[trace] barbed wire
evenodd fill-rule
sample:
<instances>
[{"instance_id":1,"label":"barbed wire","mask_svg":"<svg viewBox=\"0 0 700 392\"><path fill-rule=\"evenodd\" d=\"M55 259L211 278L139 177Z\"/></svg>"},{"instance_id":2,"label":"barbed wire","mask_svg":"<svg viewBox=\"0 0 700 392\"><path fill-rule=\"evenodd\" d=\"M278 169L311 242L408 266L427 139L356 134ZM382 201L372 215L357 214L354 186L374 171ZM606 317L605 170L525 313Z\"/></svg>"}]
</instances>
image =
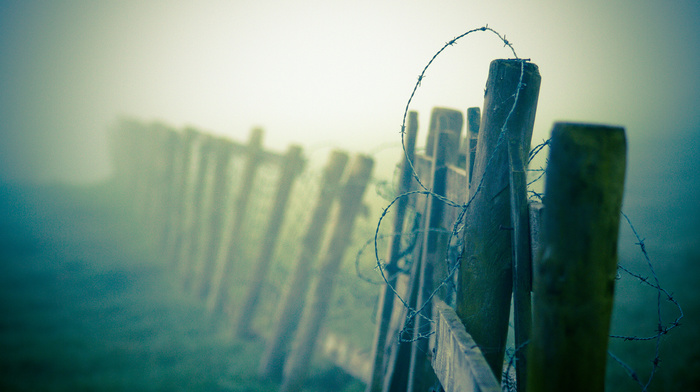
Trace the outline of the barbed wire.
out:
<instances>
[{"instance_id":1,"label":"barbed wire","mask_svg":"<svg viewBox=\"0 0 700 392\"><path fill-rule=\"evenodd\" d=\"M450 40L434 54L420 74L407 102L403 115L401 130L401 144L407 164L413 178L420 188L396 196L383 210L378 220L373 240L374 246L375 268L379 273L384 284L402 304L406 312L404 325L397 334L397 341L402 344L426 338L436 332L432 330L427 334L419 334L416 316L434 325L433 321L422 312L442 288L452 281L461 263L462 253L458 251L454 263L450 262L450 248L461 246L460 242L452 244L455 237L461 240L459 234L464 229L466 212L474 199L482 189L486 175L482 175L476 187L466 203L462 204L433 192L423 184L405 147L406 120L411 103L426 74L427 70L439 55L462 38L477 31L488 31L496 35L512 52L515 59L520 61L521 71L519 82L515 92L513 104L501 128L494 151L488 159L484 172L490 169L492 160L505 141L506 126L517 105L519 94L523 86L524 64L530 59L519 59L511 42L487 25L468 31ZM381 225L388 212L399 199L414 195L423 195L443 203L447 206L460 209L447 241L446 263L449 267L447 275L422 303L413 308L408 303L390 282L385 272L385 265L379 256L378 243ZM657 291L657 334L646 337L610 335L611 338L635 341L656 340L655 351L652 369L646 382L642 382L638 374L618 357L609 352L609 354L639 385L646 392L659 366L661 337L680 325L680 321L684 316L681 306L670 293L661 286L646 249L644 241L638 234L627 215L622 213L637 239L637 243L651 272L652 279L637 274L620 264L617 268ZM516 366L516 355L529 341L518 347L510 347L507 352L507 364L504 371L503 386L510 391L515 390L514 375L511 375L511 368ZM675 305L679 314L672 323L664 324L661 314L661 300L662 296ZM536 177L527 183L528 198L542 201L544 195L529 188L543 179L545 175L545 167L527 171L539 173ZM532 148L528 155L528 165L542 151L550 145L550 138ZM411 236L417 237L425 231L414 229L410 232L394 233L388 235ZM365 244L357 255L356 268L359 273L359 256L369 244ZM406 257L409 252L402 251L402 257Z\"/></svg>"},{"instance_id":2,"label":"barbed wire","mask_svg":"<svg viewBox=\"0 0 700 392\"><path fill-rule=\"evenodd\" d=\"M503 34L503 36L495 30L491 28L487 25L470 30L454 38L443 45L443 47L438 50L428 62L419 75L407 102L404 110L400 133L401 135L401 144L405 155L413 176L419 186L423 189L427 191L427 187L424 186L416 172L412 162L405 148L405 134L406 120L410 106L416 92L425 76L428 69L439 55L449 47L455 45L457 41L475 32L481 31L483 32L487 31L494 34L504 43L504 47L508 47L511 51L515 59L519 60L512 43L507 40Z\"/></svg>"},{"instance_id":3,"label":"barbed wire","mask_svg":"<svg viewBox=\"0 0 700 392\"><path fill-rule=\"evenodd\" d=\"M422 183L405 148L403 138L405 123L402 127L402 143L406 160L414 178L424 190L410 191L398 196L385 208L380 217L375 232L375 258L383 280L387 286L406 308L408 313L407 324L418 315L426 318L431 322L435 322L421 313L429 305L436 294L451 280L461 264L461 254L457 255L457 260L453 263L448 275L437 287L433 289L426 300L422 303L418 309L413 309L391 284L384 274L378 252L378 246L377 242L382 221L393 204L401 198L416 194L422 194L432 197L448 206L461 208L446 245L450 249L454 237L458 236L464 226L463 221L467 211L473 200L482 190L486 175L482 175L477 186L466 203L461 204L429 190ZM524 69L527 59L519 59L521 67L519 78L515 93L507 98L513 97L514 101L503 123L493 152L487 161L484 172L488 172L497 153L503 144L506 138L507 125L516 108L520 92L523 87ZM430 65L438 55L457 40L475 31L490 31L497 35L516 55L511 43L494 30L487 26L471 30L457 37L448 43L435 54L421 74L422 77ZM414 89L404 114L404 122L409 105L419 85L419 82ZM423 336L419 336L413 340L425 338ZM403 333L399 333L399 338L400 340ZM446 264L450 264L447 259Z\"/></svg>"},{"instance_id":4,"label":"barbed wire","mask_svg":"<svg viewBox=\"0 0 700 392\"><path fill-rule=\"evenodd\" d=\"M652 367L645 383L633 368L609 351L608 353L628 374L632 379L638 383L643 392L647 391L653 379L659 368L660 360L660 354L661 338L675 328L680 326L680 322L684 315L682 308L673 295L661 286L660 281L656 273L652 262L646 249L645 240L641 238L628 216L623 212L621 212L637 241L634 245L638 245L653 279L653 283L649 278L633 272L622 265L618 264L618 270L621 270L646 285L656 290L657 294L656 303L657 323L656 334L644 337L617 335L610 335L611 338L627 341L648 341L655 340L654 357L652 361ZM671 322L667 325L663 322L662 313L662 295L675 306L678 312L678 316Z\"/></svg>"}]
</instances>

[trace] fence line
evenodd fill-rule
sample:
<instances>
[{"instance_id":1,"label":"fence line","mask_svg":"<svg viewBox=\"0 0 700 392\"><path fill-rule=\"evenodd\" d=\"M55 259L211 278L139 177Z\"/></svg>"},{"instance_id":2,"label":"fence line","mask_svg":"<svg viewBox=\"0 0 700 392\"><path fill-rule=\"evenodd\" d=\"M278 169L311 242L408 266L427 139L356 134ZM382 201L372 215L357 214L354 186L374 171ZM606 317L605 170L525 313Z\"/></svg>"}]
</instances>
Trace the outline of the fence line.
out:
<instances>
[{"instance_id":1,"label":"fence line","mask_svg":"<svg viewBox=\"0 0 700 392\"><path fill-rule=\"evenodd\" d=\"M238 311L238 317L235 323L235 333L239 336L251 335L250 326L252 319L250 315L255 314L262 288L270 267L276 248L281 227L280 223L284 221L287 203L296 177L302 172L304 163L301 155L302 151L300 146L291 146L286 154L280 176L272 211L270 212L268 225L265 236L262 242L259 255L254 264L254 272L247 292L243 300L243 304Z\"/></svg>"},{"instance_id":2,"label":"fence line","mask_svg":"<svg viewBox=\"0 0 700 392\"><path fill-rule=\"evenodd\" d=\"M341 151L332 152L321 186L311 192L318 192L314 214L288 222L287 205L305 163L300 147L293 146L283 155L267 151L262 146L262 130L253 130L247 145L188 129L181 131L158 124L147 124L132 120L123 120L115 130L113 150L117 178L121 186L134 195L134 206L149 232L163 237L155 243L162 245L185 289L202 299L212 315L241 338L255 333L251 323L259 309L259 300L284 227L294 225L293 238L306 227L308 233L302 241L296 271L290 278L290 292L281 303L282 315L276 319L276 329L260 364L262 376L270 376L281 381L284 364L290 369L283 383L292 389L304 380L310 355L323 321L338 270L346 249L351 243L355 219L363 206L363 195L371 177L373 158L359 155L354 158L353 170L343 176L349 155ZM275 196L266 204L260 204L260 186L271 169L276 173L273 186L265 185ZM329 243L318 272L312 270L316 256L327 237ZM235 294L241 272L249 276L243 295ZM303 304L307 292L311 293L312 308ZM291 342L297 329L299 343L291 350ZM305 210L311 203L307 196ZM273 369L266 374L267 364Z\"/></svg>"},{"instance_id":3,"label":"fence line","mask_svg":"<svg viewBox=\"0 0 700 392\"><path fill-rule=\"evenodd\" d=\"M310 364L309 359L315 348L319 331L328 309L335 279L344 253L349 245L355 221L355 217L362 204L362 199L370 179L374 163L373 159L367 156L359 155L354 161L339 197L338 213L330 233L329 245L319 267L319 277L311 292L311 303L305 307L293 347L284 368L284 378L280 391L299 391L307 376Z\"/></svg>"},{"instance_id":4,"label":"fence line","mask_svg":"<svg viewBox=\"0 0 700 392\"><path fill-rule=\"evenodd\" d=\"M305 303L306 295L311 279L311 268L317 256L321 243L321 238L329 216L333 201L337 195L342 174L349 158L345 152L333 151L324 172L319 197L310 224L307 228L307 233L302 242L302 251L298 258L293 272L276 313L278 314L273 331L272 336L261 361L259 373L262 377L279 381L282 380L284 365L289 350L290 342L289 335L297 329Z\"/></svg>"},{"instance_id":5,"label":"fence line","mask_svg":"<svg viewBox=\"0 0 700 392\"><path fill-rule=\"evenodd\" d=\"M560 361L562 356L581 357L578 346L554 357L543 357L542 339L561 332L540 329L542 320L559 311L568 323L597 319L598 333L588 361L604 363L609 325L609 308L615 276L610 277L612 254L595 279L580 279L581 272L566 277L560 273L572 267L552 264L551 247L568 247L575 238L583 249L589 249L591 234L568 235L566 245L550 245L556 224L570 228L576 225L559 222L555 216L567 216L560 210L570 199L546 198L544 205L528 202L528 195L542 201L541 194L527 188L546 176L547 185L556 178L557 166L537 169L538 177L528 182L527 165L537 153L549 146L552 156L562 155L559 138L548 140L529 151L540 79L535 65L517 58L510 42L487 26L469 31L445 44L423 69L406 106L400 134L404 156L397 195L379 216L374 237L374 257L384 284L380 297L370 370L355 372L368 380L367 391L423 390L437 384L449 390L463 388L491 390L503 376L502 387L536 392L550 385L571 388L571 381L556 378L583 365ZM254 131L247 146L190 130L179 132L166 126L124 121L120 125L114 154L118 180L132 193L143 221L172 258L186 288L205 299L212 314L228 316L238 336L253 334L251 326L285 218L285 207L302 164L300 149L290 148L286 156L264 150L261 131ZM348 155L338 152L331 154L298 260L280 306L280 315L260 366L260 376L281 380L283 390L297 390L305 378L342 256L346 249L373 164L368 157L358 156L346 182L340 183ZM495 60L491 66L482 117L478 108L467 109L467 136L461 138L462 112L435 108L430 118L425 154L414 154L418 114L407 110L431 62L459 39L477 30L495 33L513 53L515 60ZM624 213L651 271L653 281L622 266L616 268L657 290L658 332L650 337L610 336L626 340L656 340L656 351L652 369L646 382L617 356L610 354L646 391L658 367L660 338L678 325L684 313L671 294L661 287L642 240ZM279 173L274 204L264 223L266 236L260 236L256 263L246 267L241 249L247 238L251 194L265 162ZM571 287L596 288L591 301L601 303L600 318L571 316L571 302L560 303L561 282L546 290L545 284L571 278ZM337 203L342 217L336 218L316 281L312 283L311 268L319 250L333 203ZM243 302L234 315L231 293L237 268L253 269ZM390 210L395 213L385 263L379 258L378 241L382 222ZM662 296L678 307L679 316L666 325L660 314ZM616 243L619 215L612 206L607 215L610 227L604 240ZM515 349L506 350L511 295L514 303ZM587 389L601 389L604 369L585 374ZM555 133L570 136L589 126L556 124ZM533 279L535 296L543 298L531 321L530 295ZM595 142L588 155L599 154L604 143ZM565 366L553 376L541 369ZM311 305L304 305L307 290L312 289ZM401 246L406 237L417 238L413 244ZM558 345L565 351L571 342L570 338ZM622 178L609 180L621 188ZM469 372L459 367L472 362ZM290 352L290 336L297 337ZM625 156L619 152L613 153L615 160ZM547 190L576 185L563 184ZM594 195L610 196L606 190Z\"/></svg>"},{"instance_id":6,"label":"fence line","mask_svg":"<svg viewBox=\"0 0 700 392\"><path fill-rule=\"evenodd\" d=\"M427 302L415 304L413 297L410 297L411 289L405 294L410 296L405 300L399 292L393 286L382 269L382 263L379 257L377 246L378 233L383 219L387 214L388 210L400 199L414 196L418 194L424 194L428 197L439 197L421 182L420 170L417 168L420 164L420 159L416 156L415 161L408 159L408 165L416 182L424 191L410 191L400 195L391 201L380 217L378 222L374 240L375 246L375 260L382 278L389 289L398 299L402 306L406 307L406 326L399 334L399 342L403 341L402 335L409 329L416 327L411 324L415 322L414 317L422 309L430 305ZM523 287L527 290L519 290L524 293L519 300L516 292L516 308L524 308L525 311L516 311L516 320L521 319L517 324L521 324L520 328L516 328L516 335L519 335L518 329L522 332L529 323L528 319L527 303L524 307L517 304L519 301L529 302L529 294L523 295L527 291L528 282L527 273L529 269L526 264L520 270L524 272L515 275L513 285ZM520 197L511 201L513 214L512 221L516 223L510 228L514 233L516 238L520 238L522 243L529 239L522 227L528 227L519 222L524 222L528 215L525 208L523 208L526 204L520 200L526 200L526 198ZM514 356L508 361L509 367L516 362L520 362L517 379L521 389L524 389L524 372L521 371L525 362L523 354L525 346L530 342L527 338L527 333L515 337L518 343L513 351ZM645 385L640 382L641 389L646 390L651 380L658 365L658 346L660 342L660 336L667 332L666 328L661 319L660 313L662 290L657 280L656 285L650 284L651 287L658 286L657 293L658 325L659 333L652 338L657 339L657 350L653 368L648 381ZM401 130L402 142L405 146L404 139L406 119L411 101L415 94L417 89L425 75L426 71L438 55L442 53L447 47L455 43L455 38L442 47L431 59L421 73L408 100L404 114ZM540 179L545 173L545 169L540 169L540 175L534 180L530 182L526 182L525 169L520 169L515 172L519 173L516 177L513 170L509 170L510 186L517 184L522 189L531 185ZM461 219L474 198L482 188L483 182L483 177L482 180L462 207L462 211L458 214L453 227L453 238L456 233L461 231L466 224L462 224ZM523 84L522 73L514 94L514 101L508 116L515 111L515 107L518 101L518 96L522 87L527 87L528 82ZM674 322L670 323L668 327L669 330L678 326L678 322L683 316L682 310L675 300L663 289L666 297L674 303L678 309L679 315ZM527 160L528 162L543 148L549 144L549 140L532 150ZM452 198L441 198L448 205L462 204L457 199ZM528 253L525 249L520 249L516 254L516 258L525 259ZM393 363L385 364L387 377L394 373ZM506 128L507 119L503 124L499 138L499 144L503 141ZM377 377L372 377L372 385L368 386L368 391L373 390L379 390L376 384ZM462 261L461 257L457 257L456 262L452 263L449 257L445 261L448 265L453 264L459 265ZM526 192L541 200L541 195L533 190L527 189ZM513 157L518 155L509 150L510 166L513 167ZM480 29L473 29L457 38L461 38L475 31L484 31L485 27ZM639 239L639 244L642 252L648 260L644 247L643 241ZM451 279L450 275L441 282L441 286L448 283ZM512 49L512 45L503 37L504 44ZM469 177L466 178L471 178L472 166L468 164ZM657 278L649 261L649 266L652 275ZM408 158L409 150L404 147L404 154ZM384 390L394 390L391 385L387 388L386 382ZM538 213L531 214L531 216L538 216L542 211L540 208ZM488 157L490 163L495 155L494 153ZM644 277L639 280L644 283L649 283ZM637 379L636 373L630 372L633 378ZM418 233L411 233L403 232L404 235L409 234L414 235ZM525 62L521 62L521 70L523 69ZM434 140L429 136L428 143ZM621 363L626 369L630 369L625 364ZM518 317L518 312L525 318ZM457 243L458 248L464 244ZM451 236L447 244L451 244ZM417 265L420 261L414 261ZM620 362L619 358L613 357ZM532 114L534 119L534 109ZM632 226L632 230L637 234ZM513 268L519 269L515 265ZM500 34L496 33L500 38ZM534 232L530 234L538 234Z\"/></svg>"}]
</instances>

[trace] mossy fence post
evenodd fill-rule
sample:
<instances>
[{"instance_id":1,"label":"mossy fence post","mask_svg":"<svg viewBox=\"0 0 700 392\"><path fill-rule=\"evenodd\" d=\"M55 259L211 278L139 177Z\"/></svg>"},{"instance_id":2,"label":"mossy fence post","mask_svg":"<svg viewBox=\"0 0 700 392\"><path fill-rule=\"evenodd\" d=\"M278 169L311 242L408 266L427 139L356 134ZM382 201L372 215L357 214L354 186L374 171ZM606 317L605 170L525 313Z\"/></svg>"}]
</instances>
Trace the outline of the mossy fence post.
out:
<instances>
[{"instance_id":1,"label":"mossy fence post","mask_svg":"<svg viewBox=\"0 0 700 392\"><path fill-rule=\"evenodd\" d=\"M271 337L268 342L259 367L259 374L262 378L266 378L278 381L282 379L284 363L288 354L290 343L298 325L302 313L311 276L311 268L316 259L330 211L339 189L340 180L349 158L346 152L339 151L333 151L324 170L321 180L321 187L311 219L302 243L302 248L291 277L287 284L276 313L277 316Z\"/></svg>"},{"instance_id":2,"label":"mossy fence post","mask_svg":"<svg viewBox=\"0 0 700 392\"><path fill-rule=\"evenodd\" d=\"M466 223L464 231L464 246L458 279L457 312L467 331L482 350L497 379L501 377L508 328L513 280L511 204L509 186L510 169L507 147L511 140L519 142L527 150L530 146L540 82L537 65L519 60L494 60L490 66L478 143L470 189L473 200L466 213ZM504 128L505 134L500 136Z\"/></svg>"},{"instance_id":3,"label":"mossy fence post","mask_svg":"<svg viewBox=\"0 0 700 392\"><path fill-rule=\"evenodd\" d=\"M269 217L266 236L263 238L258 257L254 264L254 270L245 296L237 312L237 317L234 323L234 333L238 336L244 337L250 335L250 325L255 313L259 300L260 295L274 255L280 230L284 221L287 203L294 183L297 177L303 171L304 161L302 154L302 148L298 146L290 146L283 160L280 175L273 206Z\"/></svg>"},{"instance_id":4,"label":"mossy fence post","mask_svg":"<svg viewBox=\"0 0 700 392\"><path fill-rule=\"evenodd\" d=\"M550 156L546 174L542 242L534 272L534 306L532 338L528 348L528 390L534 392L561 391L604 391L608 339L617 266L617 243L626 164L626 142L623 128L597 125L558 123L554 126L550 147Z\"/></svg>"},{"instance_id":5,"label":"mossy fence post","mask_svg":"<svg viewBox=\"0 0 700 392\"><path fill-rule=\"evenodd\" d=\"M379 297L377 316L377 323L371 357L373 361L371 368L370 381L367 385L366 392L381 392L384 379L387 355L386 356L387 337L394 309L395 296L389 286L396 287L399 268L398 264L401 251L402 234L408 201L408 197L401 197L396 203L394 210L393 230L391 236L384 269L386 275L387 283L382 285ZM414 159L418 125L417 112L411 110L407 120L406 133L404 146L405 150L401 164L397 192L397 197L413 189L413 175L409 162Z\"/></svg>"},{"instance_id":6,"label":"mossy fence post","mask_svg":"<svg viewBox=\"0 0 700 392\"><path fill-rule=\"evenodd\" d=\"M294 344L284 368L284 378L281 387L281 392L299 391L307 377L317 339L331 300L336 276L344 257L345 251L350 244L356 216L363 203L363 196L371 178L374 161L370 156L358 155L355 159L339 199L339 207L338 212L325 255L321 260L317 281L310 294L310 303L304 308L304 312Z\"/></svg>"},{"instance_id":7,"label":"mossy fence post","mask_svg":"<svg viewBox=\"0 0 700 392\"><path fill-rule=\"evenodd\" d=\"M228 295L234 266L234 258L239 251L241 235L247 210L247 206L251 195L256 174L262 160L262 150L263 130L257 128L252 130L249 139L247 151L247 158L241 176L241 183L233 207L233 211L227 214L227 218L232 219L231 224L224 223L225 232L222 244L219 248L213 275L210 277L211 283L207 299L207 308L213 314L218 314L225 310L230 300Z\"/></svg>"}]
</instances>

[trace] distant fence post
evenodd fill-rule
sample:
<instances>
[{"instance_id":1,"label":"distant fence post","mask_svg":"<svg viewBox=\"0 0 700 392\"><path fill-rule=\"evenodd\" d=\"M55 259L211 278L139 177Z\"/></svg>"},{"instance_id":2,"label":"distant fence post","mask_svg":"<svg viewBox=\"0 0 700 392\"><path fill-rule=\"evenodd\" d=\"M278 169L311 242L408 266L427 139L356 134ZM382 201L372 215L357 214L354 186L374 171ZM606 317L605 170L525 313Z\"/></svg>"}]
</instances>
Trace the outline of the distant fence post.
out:
<instances>
[{"instance_id":1,"label":"distant fence post","mask_svg":"<svg viewBox=\"0 0 700 392\"><path fill-rule=\"evenodd\" d=\"M387 283L382 286L380 294L377 315L377 324L371 357L373 361L371 368L370 381L367 386L366 392L381 392L385 373L387 337L391 322L395 295L388 286L396 287L399 257L401 252L401 242L406 210L408 205L408 197L401 197L396 203L391 239L387 254L386 264L384 268L386 275ZM418 113L411 110L408 117L406 130L405 149L400 169L400 178L398 184L397 194L401 195L412 189L413 175L408 160L413 161L418 128Z\"/></svg>"},{"instance_id":2,"label":"distant fence post","mask_svg":"<svg viewBox=\"0 0 700 392\"><path fill-rule=\"evenodd\" d=\"M259 255L255 263L252 277L249 283L247 292L238 310L238 314L234 324L234 333L239 336L245 336L250 334L250 324L254 316L265 279L276 248L278 236L283 223L288 199L293 185L298 175L302 172L304 163L301 146L290 146L283 160L274 203L268 219L267 233L262 242Z\"/></svg>"},{"instance_id":3,"label":"distant fence post","mask_svg":"<svg viewBox=\"0 0 700 392\"><path fill-rule=\"evenodd\" d=\"M212 159L213 137L203 133L200 137L198 163L197 169L191 185L190 194L190 198L187 202L186 217L182 240L178 249L176 249L176 259L180 269L180 277L184 282L189 275L192 262L191 258L192 248L197 245L198 231L200 227L202 218L202 206L204 201L207 175Z\"/></svg>"},{"instance_id":4,"label":"distant fence post","mask_svg":"<svg viewBox=\"0 0 700 392\"><path fill-rule=\"evenodd\" d=\"M457 312L467 331L479 345L496 378L500 380L502 371L508 327L512 288L511 202L509 188L509 166L507 148L510 139L518 140L528 149L532 133L539 90L540 78L537 65L519 60L494 60L491 64L486 89L481 127L470 190L473 200L466 213L466 223L464 233L464 246L458 279ZM501 131L505 128L506 135L501 136Z\"/></svg>"},{"instance_id":5,"label":"distant fence post","mask_svg":"<svg viewBox=\"0 0 700 392\"><path fill-rule=\"evenodd\" d=\"M185 198L189 177L192 158L192 152L195 142L197 136L197 132L190 128L186 128L182 133L177 135L174 156L175 154L173 173L173 179L170 191L171 195L171 207L168 212L168 220L166 224L162 249L166 252L175 247L180 240L180 231L182 228L183 212L185 208Z\"/></svg>"},{"instance_id":6,"label":"distant fence post","mask_svg":"<svg viewBox=\"0 0 700 392\"><path fill-rule=\"evenodd\" d=\"M134 134L136 141L133 145L133 152L137 162L136 163L135 190L133 196L136 203L136 211L139 219L142 226L148 227L148 221L147 216L151 211L153 194L151 189L153 176L154 172L153 167L152 150L154 137L152 133L148 132L147 125L143 123L132 123L137 130Z\"/></svg>"},{"instance_id":7,"label":"distant fence post","mask_svg":"<svg viewBox=\"0 0 700 392\"><path fill-rule=\"evenodd\" d=\"M441 108L434 108L431 114L431 127L429 134L435 141L425 144L433 146L433 151L425 151L432 158L430 187L433 194L428 196L424 221L423 243L419 274L417 282L418 286L417 311L414 322L413 349L411 355L408 392L427 390L437 380L431 366L431 356L428 352L428 338L431 329L432 311L431 295L437 280L448 268L443 264L446 260L446 245L448 236L444 233L442 225L445 203L437 197L446 196L447 184L447 165L457 163L460 136L463 120L462 112Z\"/></svg>"},{"instance_id":8,"label":"distant fence post","mask_svg":"<svg viewBox=\"0 0 700 392\"><path fill-rule=\"evenodd\" d=\"M617 243L626 164L626 142L623 128L598 125L556 123L552 135L545 188L546 196L544 202L543 242L534 271L534 314L533 335L529 347L528 390L534 392L561 391L604 391L607 348L617 262Z\"/></svg>"},{"instance_id":9,"label":"distant fence post","mask_svg":"<svg viewBox=\"0 0 700 392\"><path fill-rule=\"evenodd\" d=\"M372 157L361 155L356 157L339 200L339 211L331 235L326 255L321 262L318 278L316 284L311 293L311 303L305 307L299 330L294 342L294 347L284 368L284 378L281 388L281 392L299 391L307 376L310 365L310 359L315 348L316 342L332 296L334 281L341 264L346 249L350 244L357 213L362 205L363 197L366 188L370 180L374 163Z\"/></svg>"},{"instance_id":10,"label":"distant fence post","mask_svg":"<svg viewBox=\"0 0 700 392\"><path fill-rule=\"evenodd\" d=\"M163 249L171 222L171 213L174 206L175 196L173 191L174 185L177 181L177 171L178 147L181 136L179 132L174 129L162 124L156 124L155 127L161 133L160 140L160 146L161 156L159 190L160 198L157 208L157 218L153 220L157 223L156 241L157 249Z\"/></svg>"},{"instance_id":11,"label":"distant fence post","mask_svg":"<svg viewBox=\"0 0 700 392\"><path fill-rule=\"evenodd\" d=\"M262 129L252 129L248 145L248 156L242 174L242 180L232 213L228 216L233 219L231 226L225 225L226 229L231 228L229 233L224 233L229 241L224 240L218 251L214 273L211 278L211 284L207 301L207 307L211 313L218 313L222 311L229 300L228 295L232 270L234 262L233 258L239 250L241 233L256 173L262 157L262 145L263 133Z\"/></svg>"},{"instance_id":12,"label":"distant fence post","mask_svg":"<svg viewBox=\"0 0 700 392\"><path fill-rule=\"evenodd\" d=\"M481 115L481 111L479 107L472 107L467 110L467 131L465 139L466 149L467 165L466 163L468 185L473 176L473 168L475 160L478 143L478 136L480 127Z\"/></svg>"},{"instance_id":13,"label":"distant fence post","mask_svg":"<svg viewBox=\"0 0 700 392\"><path fill-rule=\"evenodd\" d=\"M330 156L321 179L321 187L314 211L302 243L302 248L291 277L287 283L285 291L276 312L277 316L271 337L263 354L259 369L259 376L274 380L281 380L283 373L283 368L291 342L302 314L310 280L311 268L317 257L318 251L331 207L338 193L339 183L349 157L344 151L333 151Z\"/></svg>"},{"instance_id":14,"label":"distant fence post","mask_svg":"<svg viewBox=\"0 0 700 392\"><path fill-rule=\"evenodd\" d=\"M169 238L166 242L166 258L172 262L178 269L180 260L178 258L188 235L191 216L194 212L193 200L194 200L195 185L198 181L197 175L201 162L201 145L204 139L204 135L192 128L187 128L184 132L179 151L181 158L178 164L181 175L180 181L175 190L177 193L177 201L176 208L173 212L173 225L170 230Z\"/></svg>"},{"instance_id":15,"label":"distant fence post","mask_svg":"<svg viewBox=\"0 0 700 392\"><path fill-rule=\"evenodd\" d=\"M194 294L206 299L209 280L212 276L215 263L214 259L220 246L223 235L226 214L230 213L227 196L231 194L230 187L232 173L229 171L234 142L224 138L217 138L213 148L213 169L210 187L210 193L205 207L202 211L203 219L199 228L201 232L198 245L191 255L194 265L192 269L189 283Z\"/></svg>"}]
</instances>

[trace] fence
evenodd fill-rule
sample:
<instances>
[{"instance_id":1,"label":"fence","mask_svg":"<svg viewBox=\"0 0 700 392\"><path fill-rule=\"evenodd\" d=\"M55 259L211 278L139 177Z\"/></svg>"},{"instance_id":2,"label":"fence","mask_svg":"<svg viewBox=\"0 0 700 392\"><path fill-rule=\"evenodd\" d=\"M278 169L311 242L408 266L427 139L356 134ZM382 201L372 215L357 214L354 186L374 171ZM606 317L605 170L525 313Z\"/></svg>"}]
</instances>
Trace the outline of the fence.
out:
<instances>
[{"instance_id":1,"label":"fence","mask_svg":"<svg viewBox=\"0 0 700 392\"><path fill-rule=\"evenodd\" d=\"M625 136L622 128L576 124L555 124L547 176L545 205L528 202L526 168L539 87L539 74L535 64L514 60L493 62L489 72L482 119L478 108L468 109L467 135L461 139L462 112L436 108L431 115L425 154L414 154L418 114L410 113L406 128L405 151L399 196L389 205L394 211L394 238L381 269L386 285L380 297L373 365L367 391L422 391L440 387L448 391L475 390L500 391L512 298L516 349L513 360L507 364L505 384L510 382L510 368L515 367L517 390L603 390L613 290L616 271L616 249L625 167ZM401 257L400 233L421 231L424 239L414 249L409 262ZM419 228L404 222L407 209L418 215ZM530 303L534 284L535 307Z\"/></svg>"},{"instance_id":2,"label":"fence","mask_svg":"<svg viewBox=\"0 0 700 392\"><path fill-rule=\"evenodd\" d=\"M430 116L425 154L415 153L419 115L411 111L402 136L405 156L401 163L396 195L379 219L375 236L375 257L384 283L379 298L373 351L368 359L331 333L322 349L354 376L367 381L367 391L422 391L441 388L448 391L495 391L504 388L534 391L603 389L616 265L617 242L625 171L625 136L622 128L599 125L556 123L552 132L544 204L528 200L527 167L540 81L537 65L518 59L492 61L483 109L469 108L465 136L460 135L464 120L462 112L436 107ZM236 336L253 335L251 324L278 243L290 196L304 165L301 148L293 146L283 155L264 150L261 131L254 129L246 146L189 129L179 132L162 125L124 121L117 132L114 155L120 182L131 192L143 218L179 273L184 287L203 299L212 315L227 317ZM280 381L283 391L299 390L307 374L343 254L349 247L354 224L374 165L371 158L358 155L347 170L349 155L337 150L330 155L306 222L297 224L299 253L278 307L273 329L260 365L259 376ZM381 260L377 244L383 219L392 219L387 255ZM251 278L244 288L235 281L236 271L250 260ZM506 359L506 345L512 310L515 351ZM275 188L267 202L254 195L261 185ZM315 259L320 261L316 276L311 273ZM330 245L319 255L324 237ZM334 203L338 213L330 220Z\"/></svg>"},{"instance_id":3,"label":"fence","mask_svg":"<svg viewBox=\"0 0 700 392\"><path fill-rule=\"evenodd\" d=\"M212 136L190 128L179 131L158 123L146 124L131 120L122 120L114 133L113 153L117 180L133 199L138 214L178 276L182 287L201 299L214 320L219 320L238 337L246 337L255 334L251 322L260 308L260 297L279 243L295 184L306 163L300 147L292 145L284 155L263 149L261 129L253 130L247 145ZM298 390L309 370L309 358L316 349L317 337L327 313L337 273L351 240L354 227L373 168L373 158L359 154L351 160L346 152L333 151L323 172L314 203L307 199L308 219L287 222L293 232L297 233L298 257L275 315L275 324L260 365L260 376L280 381L286 390ZM324 345L328 356L337 358L345 343ZM239 279L240 275L249 276L246 282ZM311 304L305 305L308 291ZM329 342L338 340L331 334Z\"/></svg>"}]
</instances>

